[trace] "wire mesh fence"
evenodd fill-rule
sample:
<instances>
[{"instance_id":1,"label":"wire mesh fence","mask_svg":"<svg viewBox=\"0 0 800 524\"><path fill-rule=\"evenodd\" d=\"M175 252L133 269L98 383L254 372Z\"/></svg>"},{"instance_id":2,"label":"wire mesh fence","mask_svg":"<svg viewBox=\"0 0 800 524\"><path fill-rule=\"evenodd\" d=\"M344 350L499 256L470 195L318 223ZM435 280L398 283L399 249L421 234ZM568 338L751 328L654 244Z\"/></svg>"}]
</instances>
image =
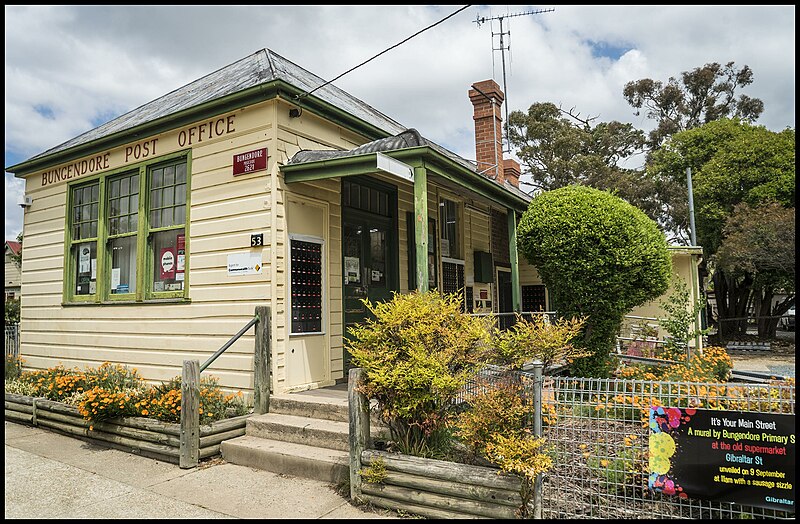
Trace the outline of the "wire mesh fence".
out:
<instances>
[{"instance_id":1,"label":"wire mesh fence","mask_svg":"<svg viewBox=\"0 0 800 524\"><path fill-rule=\"evenodd\" d=\"M703 519L766 518L794 518L794 513L733 503L694 499L664 494L650 489L649 444L650 429L648 419L650 406L714 409L754 413L795 414L795 387L793 383L752 384L736 383L661 382L624 379L600 379L546 376L541 381L543 435L553 457L553 466L544 476L542 485L541 518L560 519L590 518L607 519L670 518ZM466 395L514 379L523 385L527 396L534 398L534 389L537 385L533 373L523 372L512 373L497 367L487 367L467 388Z\"/></svg>"}]
</instances>

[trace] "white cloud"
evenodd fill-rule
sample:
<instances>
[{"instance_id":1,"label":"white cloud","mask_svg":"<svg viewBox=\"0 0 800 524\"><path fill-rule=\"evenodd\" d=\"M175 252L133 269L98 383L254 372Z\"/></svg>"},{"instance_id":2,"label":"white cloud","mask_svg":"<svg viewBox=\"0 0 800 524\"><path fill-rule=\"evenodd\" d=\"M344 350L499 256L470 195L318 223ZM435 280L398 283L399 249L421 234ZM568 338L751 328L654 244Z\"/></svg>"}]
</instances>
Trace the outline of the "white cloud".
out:
<instances>
[{"instance_id":1,"label":"white cloud","mask_svg":"<svg viewBox=\"0 0 800 524\"><path fill-rule=\"evenodd\" d=\"M459 6L437 6L5 6L6 165L22 161L90 129L100 116L122 114L265 47L328 80L455 11ZM504 31L510 31L511 54L506 54L509 109L525 109L535 101L551 101L603 120L620 120L648 130L652 124L634 114L621 95L625 82L647 77L662 81L711 61L751 66L756 81L742 92L765 101L765 110L759 122L776 131L794 125L794 6L556 6L554 12L504 19ZM338 80L336 84L392 118L467 158L474 157L472 107L466 95L471 83L494 77L502 87L501 55L491 49L499 46L497 22L475 25L477 14L488 17L527 11L529 6L473 6ZM6 175L6 238L13 238L21 227L21 212L15 201L9 206L9 179ZM589 41L629 50L616 60L593 57ZM44 118L35 108L47 107L55 118Z\"/></svg>"}]
</instances>

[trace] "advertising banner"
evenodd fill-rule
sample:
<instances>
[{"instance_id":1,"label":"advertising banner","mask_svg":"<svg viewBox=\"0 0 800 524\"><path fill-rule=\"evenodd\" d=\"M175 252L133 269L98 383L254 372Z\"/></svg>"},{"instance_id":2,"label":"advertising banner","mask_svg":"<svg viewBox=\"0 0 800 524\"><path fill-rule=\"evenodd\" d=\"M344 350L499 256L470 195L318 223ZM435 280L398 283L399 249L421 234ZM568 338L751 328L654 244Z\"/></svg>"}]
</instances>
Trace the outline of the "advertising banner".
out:
<instances>
[{"instance_id":1,"label":"advertising banner","mask_svg":"<svg viewBox=\"0 0 800 524\"><path fill-rule=\"evenodd\" d=\"M665 407L651 407L649 419L649 488L655 491L684 498L702 499L730 502L743 505L793 512L795 505L795 415Z\"/></svg>"}]
</instances>

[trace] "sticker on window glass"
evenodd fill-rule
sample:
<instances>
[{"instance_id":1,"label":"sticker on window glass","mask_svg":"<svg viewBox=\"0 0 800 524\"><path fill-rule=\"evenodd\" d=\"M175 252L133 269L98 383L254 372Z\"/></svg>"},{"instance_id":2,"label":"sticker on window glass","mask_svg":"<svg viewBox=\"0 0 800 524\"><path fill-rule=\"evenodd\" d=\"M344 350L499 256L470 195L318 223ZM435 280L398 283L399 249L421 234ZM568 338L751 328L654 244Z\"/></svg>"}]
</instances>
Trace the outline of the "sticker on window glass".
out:
<instances>
[{"instance_id":1,"label":"sticker on window glass","mask_svg":"<svg viewBox=\"0 0 800 524\"><path fill-rule=\"evenodd\" d=\"M356 257L345 257L345 274L347 279L347 283L360 283L360 259Z\"/></svg>"},{"instance_id":2,"label":"sticker on window glass","mask_svg":"<svg viewBox=\"0 0 800 524\"><path fill-rule=\"evenodd\" d=\"M171 279L175 279L175 256L173 248L161 248L160 265L161 265L160 278L162 280Z\"/></svg>"},{"instance_id":3,"label":"sticker on window glass","mask_svg":"<svg viewBox=\"0 0 800 524\"><path fill-rule=\"evenodd\" d=\"M121 272L121 268L112 268L111 279L111 291L117 290L120 283Z\"/></svg>"},{"instance_id":4,"label":"sticker on window glass","mask_svg":"<svg viewBox=\"0 0 800 524\"><path fill-rule=\"evenodd\" d=\"M95 259L91 259L91 279L94 280L96 279L96 264L97 260Z\"/></svg>"}]
</instances>

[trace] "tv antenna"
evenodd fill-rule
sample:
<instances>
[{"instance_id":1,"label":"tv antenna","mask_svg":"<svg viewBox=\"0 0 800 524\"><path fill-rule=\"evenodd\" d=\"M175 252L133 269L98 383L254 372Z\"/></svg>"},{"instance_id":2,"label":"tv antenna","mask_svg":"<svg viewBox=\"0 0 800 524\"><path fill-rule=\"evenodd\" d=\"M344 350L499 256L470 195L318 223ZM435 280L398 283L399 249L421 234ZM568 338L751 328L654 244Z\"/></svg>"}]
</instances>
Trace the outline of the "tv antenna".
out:
<instances>
[{"instance_id":1,"label":"tv antenna","mask_svg":"<svg viewBox=\"0 0 800 524\"><path fill-rule=\"evenodd\" d=\"M551 12L555 11L555 8L548 9L532 10L523 12L506 14L489 18L477 16L475 22L479 28L482 23L494 20L498 20L500 25L500 33L492 32L492 45L494 45L494 37L499 35L499 48L492 47L492 51L501 51L502 66L503 72L503 90L505 98L505 122L504 120L507 149L503 152L510 152L510 145L508 127L508 92L506 76L505 53L507 49L510 53L510 29L504 33L503 26L503 20L507 18ZM504 46L504 35L508 35L508 46Z\"/></svg>"}]
</instances>

